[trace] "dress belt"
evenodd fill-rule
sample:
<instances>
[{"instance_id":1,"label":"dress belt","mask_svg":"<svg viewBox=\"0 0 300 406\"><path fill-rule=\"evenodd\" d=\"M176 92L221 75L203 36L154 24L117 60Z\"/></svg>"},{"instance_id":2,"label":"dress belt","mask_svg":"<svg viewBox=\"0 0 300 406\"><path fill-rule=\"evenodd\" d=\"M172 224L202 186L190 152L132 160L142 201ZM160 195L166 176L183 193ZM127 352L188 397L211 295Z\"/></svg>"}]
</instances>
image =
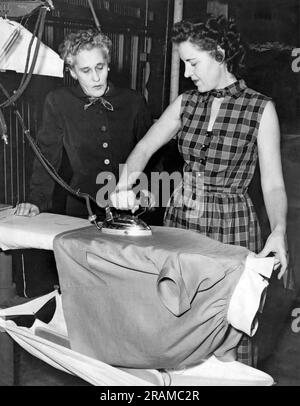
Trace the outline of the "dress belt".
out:
<instances>
[{"instance_id":1,"label":"dress belt","mask_svg":"<svg viewBox=\"0 0 300 406\"><path fill-rule=\"evenodd\" d=\"M225 187L216 185L204 184L204 190L209 193L229 194L240 195L246 195L249 188L245 187L231 186ZM185 170L183 173L183 178L184 184L190 185L190 187L196 186L197 187L203 187L203 182L202 184L201 179L204 180L202 176L198 179L198 172L188 171ZM200 183L197 182L200 180Z\"/></svg>"},{"instance_id":2,"label":"dress belt","mask_svg":"<svg viewBox=\"0 0 300 406\"><path fill-rule=\"evenodd\" d=\"M245 195L247 192L247 188L235 187L236 186L225 187L221 186L209 185L205 184L204 186L204 190L207 192L211 193L230 194L241 195Z\"/></svg>"}]
</instances>

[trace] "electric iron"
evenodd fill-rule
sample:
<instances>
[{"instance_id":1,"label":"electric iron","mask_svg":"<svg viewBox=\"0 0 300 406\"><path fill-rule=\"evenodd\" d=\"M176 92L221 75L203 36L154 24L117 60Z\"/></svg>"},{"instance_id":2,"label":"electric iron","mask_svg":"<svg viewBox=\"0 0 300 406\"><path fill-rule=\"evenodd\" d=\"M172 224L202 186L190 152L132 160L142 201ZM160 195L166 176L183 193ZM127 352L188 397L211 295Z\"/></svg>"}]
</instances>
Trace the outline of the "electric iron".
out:
<instances>
[{"instance_id":1,"label":"electric iron","mask_svg":"<svg viewBox=\"0 0 300 406\"><path fill-rule=\"evenodd\" d=\"M98 227L102 233L114 235L139 236L147 236L152 235L152 231L150 227L142 220L138 216L145 212L146 210L143 211L137 215L121 213L116 213L113 215L111 210L109 206L105 206L105 212L106 218L104 222Z\"/></svg>"}]
</instances>

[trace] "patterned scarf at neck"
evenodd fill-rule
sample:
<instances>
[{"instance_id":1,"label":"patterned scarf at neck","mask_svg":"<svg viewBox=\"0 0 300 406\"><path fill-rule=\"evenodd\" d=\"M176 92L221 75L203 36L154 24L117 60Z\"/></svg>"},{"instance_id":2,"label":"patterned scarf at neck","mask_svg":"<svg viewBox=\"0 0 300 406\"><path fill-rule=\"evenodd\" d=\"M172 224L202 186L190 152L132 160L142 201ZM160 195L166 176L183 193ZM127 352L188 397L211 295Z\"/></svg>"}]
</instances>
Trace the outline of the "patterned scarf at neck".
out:
<instances>
[{"instance_id":1,"label":"patterned scarf at neck","mask_svg":"<svg viewBox=\"0 0 300 406\"><path fill-rule=\"evenodd\" d=\"M99 97L89 97L89 103L85 104L84 106L84 110L86 110L91 106L98 102L100 102L104 108L110 111L114 111L114 108L112 104L103 97L101 96ZM105 95L109 91L109 87L108 86L104 94Z\"/></svg>"}]
</instances>

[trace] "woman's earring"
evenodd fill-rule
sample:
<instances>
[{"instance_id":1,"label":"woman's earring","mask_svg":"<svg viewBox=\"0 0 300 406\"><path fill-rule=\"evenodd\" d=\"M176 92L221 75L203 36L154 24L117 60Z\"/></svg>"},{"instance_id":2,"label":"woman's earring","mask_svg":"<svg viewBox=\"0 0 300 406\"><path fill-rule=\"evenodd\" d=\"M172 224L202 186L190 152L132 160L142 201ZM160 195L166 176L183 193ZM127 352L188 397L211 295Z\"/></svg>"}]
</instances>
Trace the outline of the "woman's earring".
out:
<instances>
[{"instance_id":1,"label":"woman's earring","mask_svg":"<svg viewBox=\"0 0 300 406\"><path fill-rule=\"evenodd\" d=\"M224 54L219 51L217 51L215 55L215 58L218 63L223 63L225 58Z\"/></svg>"},{"instance_id":2,"label":"woman's earring","mask_svg":"<svg viewBox=\"0 0 300 406\"><path fill-rule=\"evenodd\" d=\"M110 71L110 67L108 67L108 71Z\"/></svg>"}]
</instances>

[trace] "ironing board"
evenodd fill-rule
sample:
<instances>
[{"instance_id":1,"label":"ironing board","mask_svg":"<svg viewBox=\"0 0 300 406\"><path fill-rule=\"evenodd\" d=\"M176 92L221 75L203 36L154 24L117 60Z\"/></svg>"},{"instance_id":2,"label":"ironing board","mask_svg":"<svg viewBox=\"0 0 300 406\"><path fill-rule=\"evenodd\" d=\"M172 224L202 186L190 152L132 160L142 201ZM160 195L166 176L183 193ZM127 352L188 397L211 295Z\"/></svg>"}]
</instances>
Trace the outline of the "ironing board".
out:
<instances>
[{"instance_id":1,"label":"ironing board","mask_svg":"<svg viewBox=\"0 0 300 406\"><path fill-rule=\"evenodd\" d=\"M5 331L27 350L55 367L80 376L95 385L163 385L167 384L178 385L272 385L273 381L270 376L253 368L248 367L236 362L224 363L219 361L213 356L200 365L190 368L169 371L162 373L152 368L116 368L88 355L69 348L74 338L70 337L66 327L58 327L57 318L65 323L60 299L56 291L49 296L46 295L36 302L35 300L15 308L0 310L0 324L3 331ZM59 229L55 232L52 227L48 227L49 223L49 214L45 213L33 219L15 218L6 219L2 225L0 219L0 244L4 249L17 248L41 248L52 249L53 245L60 244L60 240L71 234L73 239L75 231L69 231L76 229L80 232L96 232L92 227L86 227L86 222L80 225L76 222L72 228L70 219L65 216L52 217L52 223L56 223ZM57 300L57 310L51 326L44 326L37 320L32 328L27 330L23 327L19 327L11 320L4 320L8 315L17 312L26 314L30 312L34 313L52 295ZM36 239L34 236L32 219L38 229L44 230ZM14 223L13 230L17 238L11 239L9 223ZM7 241L3 236L1 228L6 230L8 234ZM65 230L61 230L64 222L68 223ZM23 235L20 242L18 228ZM28 242L26 229L32 241ZM51 229L49 233L45 232L46 229ZM68 230L62 234L60 232Z\"/></svg>"},{"instance_id":2,"label":"ironing board","mask_svg":"<svg viewBox=\"0 0 300 406\"><path fill-rule=\"evenodd\" d=\"M185 370L171 371L159 371L151 369L116 368L70 349L70 344L61 303L61 296L56 290L48 294L21 305L5 309L0 309L0 335L6 333L29 353L61 371L80 377L93 385L102 386L269 386L274 383L272 378L268 374L235 361L225 363L218 360L213 356L199 366ZM55 298L56 303L56 310L50 323L45 323L37 318L31 327L18 327L14 321L15 316L26 315L34 315L46 304Z\"/></svg>"}]
</instances>

